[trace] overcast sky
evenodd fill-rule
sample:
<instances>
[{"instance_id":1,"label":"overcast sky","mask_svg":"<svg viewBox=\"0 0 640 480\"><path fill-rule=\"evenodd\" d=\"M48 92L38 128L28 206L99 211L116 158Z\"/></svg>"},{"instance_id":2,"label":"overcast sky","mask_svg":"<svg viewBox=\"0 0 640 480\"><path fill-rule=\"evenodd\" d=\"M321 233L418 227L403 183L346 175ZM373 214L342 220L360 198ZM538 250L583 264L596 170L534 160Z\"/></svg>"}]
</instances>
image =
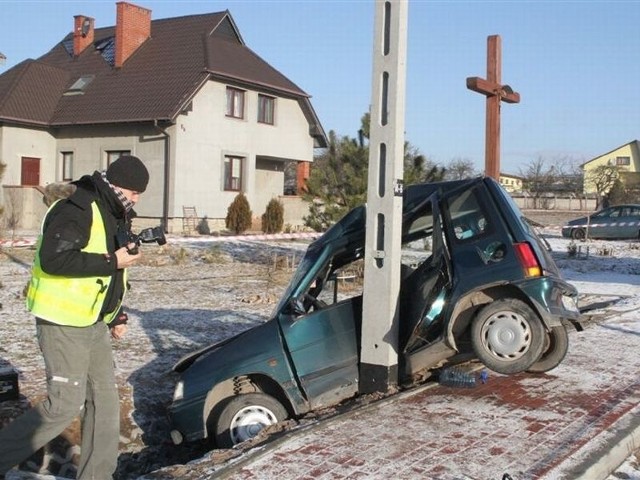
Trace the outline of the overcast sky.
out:
<instances>
[{"instance_id":1,"label":"overcast sky","mask_svg":"<svg viewBox=\"0 0 640 480\"><path fill-rule=\"evenodd\" d=\"M552 163L565 156L583 162L640 137L640 0L578 1L503 1L409 0L409 14L406 108L406 139L434 161L444 164L455 158L471 159L479 170L484 170L485 97L466 89L466 78L472 76L486 77L487 36L497 34L502 38L502 81L521 94L521 103L502 105L502 172L517 174L538 157ZM156 1L144 0L131 3L151 9L153 19L230 10L246 45L312 96L312 102L325 130L356 137L361 117L371 104L374 0L261 0ZM74 15L81 14L95 18L97 28L115 25L115 1L0 0L0 50L7 58L1 73L27 58L39 58L72 30Z\"/></svg>"}]
</instances>

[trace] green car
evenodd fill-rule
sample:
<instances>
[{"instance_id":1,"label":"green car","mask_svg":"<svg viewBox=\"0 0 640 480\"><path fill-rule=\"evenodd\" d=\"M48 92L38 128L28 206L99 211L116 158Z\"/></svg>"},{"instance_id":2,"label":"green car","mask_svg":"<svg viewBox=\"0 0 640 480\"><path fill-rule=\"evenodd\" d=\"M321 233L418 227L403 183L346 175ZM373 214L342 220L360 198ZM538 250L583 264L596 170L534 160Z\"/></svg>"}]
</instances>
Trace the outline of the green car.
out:
<instances>
[{"instance_id":1,"label":"green car","mask_svg":"<svg viewBox=\"0 0 640 480\"><path fill-rule=\"evenodd\" d=\"M583 241L588 237L598 239L640 239L640 205L629 204L609 207L594 213L592 215L572 220L562 227L562 233L563 237Z\"/></svg>"},{"instance_id":2,"label":"green car","mask_svg":"<svg viewBox=\"0 0 640 480\"><path fill-rule=\"evenodd\" d=\"M547 249L506 192L491 177L418 185L407 187L403 195L402 257L399 308L398 384L404 388L423 382L447 362L478 359L491 370L504 374L547 371L559 365L568 350L567 324L580 330L576 289L563 280ZM169 411L174 444L210 437L218 447L227 448L253 437L266 426L336 404L358 395L360 345L363 305L362 281L366 207L355 208L310 245L269 321L224 341L197 351L179 361L173 368L180 376Z\"/></svg>"}]
</instances>

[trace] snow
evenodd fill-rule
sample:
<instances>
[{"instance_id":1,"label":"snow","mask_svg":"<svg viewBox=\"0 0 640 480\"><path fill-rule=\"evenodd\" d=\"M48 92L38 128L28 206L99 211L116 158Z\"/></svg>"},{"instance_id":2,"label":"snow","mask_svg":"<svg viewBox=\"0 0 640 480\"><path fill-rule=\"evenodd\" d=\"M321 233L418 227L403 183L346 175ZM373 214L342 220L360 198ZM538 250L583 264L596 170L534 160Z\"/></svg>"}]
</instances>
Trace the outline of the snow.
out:
<instances>
[{"instance_id":1,"label":"snow","mask_svg":"<svg viewBox=\"0 0 640 480\"><path fill-rule=\"evenodd\" d=\"M243 331L267 320L310 240L281 240L277 241L236 239L223 241L218 237L190 239L170 237L166 246L142 245L144 262L130 270L131 291L126 301L130 329L125 338L113 343L123 406L120 465L117 478L128 479L164 466L196 458L206 452L206 445L175 448L170 445L165 412L172 396L175 377L170 370L172 365L185 354ZM542 230L565 279L577 287L580 293L580 306L596 304L587 314L596 318L606 318L608 327L640 333L640 244L636 241L590 241L575 245L580 248L575 256L568 255L572 241L561 237L559 226ZM20 377L21 409L42 398L45 393L44 365L37 346L33 317L25 310L23 291L28 280L34 250L29 248L0 248L0 319L3 334L0 343L0 369L10 366L18 370ZM620 469L618 478L640 478L636 460L633 455ZM581 376L579 383L583 389L597 389L601 379ZM78 432L72 425L70 438ZM4 420L0 408L0 423ZM568 368L563 374L572 375Z\"/></svg>"}]
</instances>

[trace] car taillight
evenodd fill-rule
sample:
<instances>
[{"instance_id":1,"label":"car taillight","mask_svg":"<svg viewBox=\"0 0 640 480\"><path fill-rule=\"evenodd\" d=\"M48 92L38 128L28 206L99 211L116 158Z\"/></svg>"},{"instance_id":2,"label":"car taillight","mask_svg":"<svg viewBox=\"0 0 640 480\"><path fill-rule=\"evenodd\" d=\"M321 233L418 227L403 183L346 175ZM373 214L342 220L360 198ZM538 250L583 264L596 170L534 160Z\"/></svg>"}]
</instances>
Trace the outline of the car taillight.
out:
<instances>
[{"instance_id":1,"label":"car taillight","mask_svg":"<svg viewBox=\"0 0 640 480\"><path fill-rule=\"evenodd\" d=\"M516 254L524 270L526 277L536 277L542 275L542 270L534 251L529 243L516 243L514 246Z\"/></svg>"}]
</instances>

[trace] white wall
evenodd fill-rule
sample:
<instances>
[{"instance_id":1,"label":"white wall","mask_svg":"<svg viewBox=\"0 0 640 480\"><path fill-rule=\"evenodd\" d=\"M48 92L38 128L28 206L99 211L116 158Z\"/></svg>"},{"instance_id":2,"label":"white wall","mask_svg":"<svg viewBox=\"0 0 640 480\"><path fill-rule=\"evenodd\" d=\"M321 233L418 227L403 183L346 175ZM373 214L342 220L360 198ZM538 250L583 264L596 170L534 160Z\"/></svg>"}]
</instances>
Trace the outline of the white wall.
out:
<instances>
[{"instance_id":1,"label":"white wall","mask_svg":"<svg viewBox=\"0 0 640 480\"><path fill-rule=\"evenodd\" d=\"M261 215L272 196L282 194L284 176L277 170L272 178L267 171L256 172L256 157L265 156L283 159L313 161L313 139L309 134L309 126L296 100L276 98L275 126L257 123L258 93L254 91L245 91L245 115L243 119L226 118L225 114L226 96L226 84L209 81L193 100L193 108L191 112L178 118L173 141L175 145L172 160L176 167L174 178L175 203L172 213L176 216L182 216L182 206L195 206L200 217L206 215L210 218L224 218L229 205L238 193L223 191L223 160L226 155L245 157L243 190L255 215Z\"/></svg>"},{"instance_id":2,"label":"white wall","mask_svg":"<svg viewBox=\"0 0 640 480\"><path fill-rule=\"evenodd\" d=\"M21 185L21 157L27 157L40 158L40 184L45 185L55 181L55 172L54 161L56 154L56 139L46 131L10 126L1 126L0 161L7 165L2 181L3 185Z\"/></svg>"},{"instance_id":3,"label":"white wall","mask_svg":"<svg viewBox=\"0 0 640 480\"><path fill-rule=\"evenodd\" d=\"M160 218L162 214L164 154L164 137L150 125L145 127L141 126L132 131L131 126L127 129L120 127L80 127L72 132L68 132L58 140L55 165L56 173L56 181L62 181L62 160L60 152L69 151L74 152L74 165L73 178L77 179L86 174L91 174L97 170L104 170L107 165L107 151L114 151L129 150L131 154L139 157L145 164L150 172L150 180L147 188L136 208L137 213L142 216L152 216Z\"/></svg>"}]
</instances>

